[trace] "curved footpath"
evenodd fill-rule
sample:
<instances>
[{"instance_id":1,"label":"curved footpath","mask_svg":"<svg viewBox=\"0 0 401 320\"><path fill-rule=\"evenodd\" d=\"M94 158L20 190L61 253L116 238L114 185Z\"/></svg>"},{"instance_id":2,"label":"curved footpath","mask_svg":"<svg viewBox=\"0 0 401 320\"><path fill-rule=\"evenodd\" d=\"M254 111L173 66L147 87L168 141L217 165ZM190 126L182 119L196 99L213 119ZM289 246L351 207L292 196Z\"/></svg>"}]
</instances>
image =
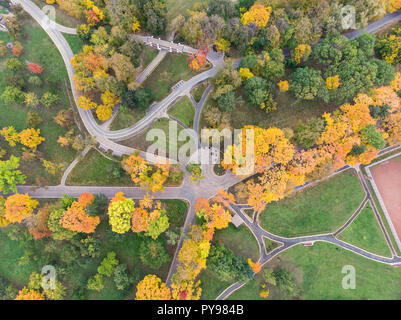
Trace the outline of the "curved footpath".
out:
<instances>
[{"instance_id":1,"label":"curved footpath","mask_svg":"<svg viewBox=\"0 0 401 320\"><path fill-rule=\"evenodd\" d=\"M187 81L184 81L179 87L174 90L163 100L157 103L155 108L153 108L137 123L132 127L116 131L109 131L97 124L90 110L84 110L78 107L78 111L85 126L90 135L94 136L103 149L110 150L119 155L125 154L128 155L134 153L135 149L118 144L112 141L120 141L128 139L141 132L148 127L157 119L165 114L175 101L181 97L189 93L193 87L209 78L214 76L224 65L224 59L222 54L210 52L207 57L209 61L213 64L212 68L198 75ZM49 20L42 10L29 0L14 0L14 2L21 5L46 32L58 49L63 59L66 66L69 79L75 102L81 94L75 88L75 83L73 78L74 72L70 61L73 56L73 53L68 43L57 28L55 29L50 27ZM168 47L171 43L168 41L160 40Z\"/></svg>"}]
</instances>

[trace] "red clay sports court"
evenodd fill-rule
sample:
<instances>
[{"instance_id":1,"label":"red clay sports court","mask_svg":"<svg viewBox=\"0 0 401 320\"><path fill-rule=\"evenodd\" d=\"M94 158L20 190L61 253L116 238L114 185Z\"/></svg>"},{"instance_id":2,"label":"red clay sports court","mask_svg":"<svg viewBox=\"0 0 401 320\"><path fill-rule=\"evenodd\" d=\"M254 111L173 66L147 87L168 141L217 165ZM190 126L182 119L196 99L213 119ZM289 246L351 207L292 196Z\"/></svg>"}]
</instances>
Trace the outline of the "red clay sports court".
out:
<instances>
[{"instance_id":1,"label":"red clay sports court","mask_svg":"<svg viewBox=\"0 0 401 320\"><path fill-rule=\"evenodd\" d=\"M373 178L382 201L394 227L398 237L398 239L401 239L401 157L397 157L385 161L371 167L370 171Z\"/></svg>"}]
</instances>

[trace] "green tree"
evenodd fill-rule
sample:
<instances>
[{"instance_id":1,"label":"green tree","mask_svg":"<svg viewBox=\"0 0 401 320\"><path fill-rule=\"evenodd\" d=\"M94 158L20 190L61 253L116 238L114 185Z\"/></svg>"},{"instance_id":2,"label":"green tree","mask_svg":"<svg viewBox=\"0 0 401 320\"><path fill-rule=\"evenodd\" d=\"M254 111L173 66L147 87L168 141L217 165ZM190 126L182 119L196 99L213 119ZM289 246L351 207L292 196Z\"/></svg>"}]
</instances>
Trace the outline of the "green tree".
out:
<instances>
[{"instance_id":1,"label":"green tree","mask_svg":"<svg viewBox=\"0 0 401 320\"><path fill-rule=\"evenodd\" d=\"M293 296L297 294L297 288L295 283L289 271L288 271L284 269L279 269L274 271L274 278L275 276L277 286L282 293L289 296Z\"/></svg>"},{"instance_id":2,"label":"green tree","mask_svg":"<svg viewBox=\"0 0 401 320\"><path fill-rule=\"evenodd\" d=\"M139 250L139 255L142 262L146 265L153 269L158 269L164 264L169 261L169 256L161 239L153 240L147 237L141 244Z\"/></svg>"},{"instance_id":3,"label":"green tree","mask_svg":"<svg viewBox=\"0 0 401 320\"><path fill-rule=\"evenodd\" d=\"M107 209L109 200L107 196L103 194L96 194L94 200L86 209L86 213L92 216L101 216L105 214Z\"/></svg>"},{"instance_id":4,"label":"green tree","mask_svg":"<svg viewBox=\"0 0 401 320\"><path fill-rule=\"evenodd\" d=\"M215 275L215 277L223 281L231 282L234 281L245 281L249 280L252 276L252 271L249 265L244 257L240 256L236 256L231 250L227 248L221 243L216 243L211 247L207 264L207 268Z\"/></svg>"},{"instance_id":5,"label":"green tree","mask_svg":"<svg viewBox=\"0 0 401 320\"><path fill-rule=\"evenodd\" d=\"M294 71L291 75L290 82L290 88L298 99L308 100L312 100L319 96L319 90L324 86L323 79L319 70L312 69L307 67L304 68L299 68Z\"/></svg>"},{"instance_id":6,"label":"green tree","mask_svg":"<svg viewBox=\"0 0 401 320\"><path fill-rule=\"evenodd\" d=\"M365 144L370 145L379 150L383 149L385 147L386 143L382 133L377 131L375 126L373 125L368 125L367 127L361 130L361 134L362 142Z\"/></svg>"},{"instance_id":7,"label":"green tree","mask_svg":"<svg viewBox=\"0 0 401 320\"><path fill-rule=\"evenodd\" d=\"M266 100L270 93L266 90L270 87L269 86L266 80L260 77L254 76L248 80L244 88L250 102L254 105L259 106L263 104Z\"/></svg>"},{"instance_id":8,"label":"green tree","mask_svg":"<svg viewBox=\"0 0 401 320\"><path fill-rule=\"evenodd\" d=\"M19 168L19 158L12 155L9 160L3 161L0 160L0 191L5 195L11 192L17 193L17 184L24 184L25 182L26 176L22 174Z\"/></svg>"},{"instance_id":9,"label":"green tree","mask_svg":"<svg viewBox=\"0 0 401 320\"><path fill-rule=\"evenodd\" d=\"M20 88L7 86L1 96L1 98L4 102L9 104L12 103L22 104L24 102L25 96L24 92L23 92L19 89Z\"/></svg>"},{"instance_id":10,"label":"green tree","mask_svg":"<svg viewBox=\"0 0 401 320\"><path fill-rule=\"evenodd\" d=\"M164 209L161 212L161 216L157 219L150 222L150 226L149 229L145 234L155 240L159 237L159 235L168 229L170 224L169 225L169 220Z\"/></svg>"},{"instance_id":11,"label":"green tree","mask_svg":"<svg viewBox=\"0 0 401 320\"><path fill-rule=\"evenodd\" d=\"M117 266L114 271L114 281L116 286L118 290L124 290L128 289L133 282L133 279L129 277L127 266L126 264L122 264L118 266Z\"/></svg>"},{"instance_id":12,"label":"green tree","mask_svg":"<svg viewBox=\"0 0 401 320\"><path fill-rule=\"evenodd\" d=\"M276 279L274 275L274 270L272 269L265 269L262 274L264 280L268 283L273 286L276 286L277 282L276 283Z\"/></svg>"},{"instance_id":13,"label":"green tree","mask_svg":"<svg viewBox=\"0 0 401 320\"><path fill-rule=\"evenodd\" d=\"M87 287L90 290L100 291L103 290L104 286L104 279L102 275L98 274L95 275L88 280Z\"/></svg>"},{"instance_id":14,"label":"green tree","mask_svg":"<svg viewBox=\"0 0 401 320\"><path fill-rule=\"evenodd\" d=\"M108 252L106 257L103 260L97 270L99 274L109 277L114 273L114 270L119 263L119 262L116 258L116 253L114 252Z\"/></svg>"},{"instance_id":15,"label":"green tree","mask_svg":"<svg viewBox=\"0 0 401 320\"><path fill-rule=\"evenodd\" d=\"M236 92L233 91L226 93L219 97L217 101L218 105L218 106L221 110L230 112L234 110L237 104L235 93Z\"/></svg>"},{"instance_id":16,"label":"green tree","mask_svg":"<svg viewBox=\"0 0 401 320\"><path fill-rule=\"evenodd\" d=\"M19 59L15 58L10 58L6 60L5 65L9 70L16 72L20 71L24 66L24 65Z\"/></svg>"},{"instance_id":17,"label":"green tree","mask_svg":"<svg viewBox=\"0 0 401 320\"><path fill-rule=\"evenodd\" d=\"M304 148L310 148L314 146L321 133L324 131L325 125L323 118L312 118L304 122L300 121L295 131L294 137L298 145Z\"/></svg>"}]
</instances>

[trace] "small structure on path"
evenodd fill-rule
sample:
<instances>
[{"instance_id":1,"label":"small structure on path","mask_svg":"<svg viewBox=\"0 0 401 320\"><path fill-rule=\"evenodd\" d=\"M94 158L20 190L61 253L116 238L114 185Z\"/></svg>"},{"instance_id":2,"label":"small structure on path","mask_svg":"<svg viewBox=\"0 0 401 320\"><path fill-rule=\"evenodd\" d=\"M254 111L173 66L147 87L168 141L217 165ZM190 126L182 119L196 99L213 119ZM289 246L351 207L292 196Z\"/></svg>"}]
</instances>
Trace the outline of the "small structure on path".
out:
<instances>
[{"instance_id":1,"label":"small structure on path","mask_svg":"<svg viewBox=\"0 0 401 320\"><path fill-rule=\"evenodd\" d=\"M232 221L231 221L236 228L239 228L244 222L240 216L236 213L232 218Z\"/></svg>"}]
</instances>

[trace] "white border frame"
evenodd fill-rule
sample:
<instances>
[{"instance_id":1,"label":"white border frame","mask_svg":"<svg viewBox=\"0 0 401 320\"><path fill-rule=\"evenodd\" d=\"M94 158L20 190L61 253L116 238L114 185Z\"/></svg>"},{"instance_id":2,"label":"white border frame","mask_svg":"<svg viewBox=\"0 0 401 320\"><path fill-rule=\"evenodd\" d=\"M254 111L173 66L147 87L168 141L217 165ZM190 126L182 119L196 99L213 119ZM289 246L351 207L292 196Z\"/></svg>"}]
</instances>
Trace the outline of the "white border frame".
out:
<instances>
[{"instance_id":1,"label":"white border frame","mask_svg":"<svg viewBox=\"0 0 401 320\"><path fill-rule=\"evenodd\" d=\"M390 228L394 238L400 251L401 251L401 242L398 236L388 211L385 205L382 197L371 173L370 168L379 165L392 159L400 156L401 152L400 152L396 154L388 157L384 159L369 165L365 167L367 173L370 179L369 180L372 187L378 199ZM371 200L374 201L374 199Z\"/></svg>"}]
</instances>

